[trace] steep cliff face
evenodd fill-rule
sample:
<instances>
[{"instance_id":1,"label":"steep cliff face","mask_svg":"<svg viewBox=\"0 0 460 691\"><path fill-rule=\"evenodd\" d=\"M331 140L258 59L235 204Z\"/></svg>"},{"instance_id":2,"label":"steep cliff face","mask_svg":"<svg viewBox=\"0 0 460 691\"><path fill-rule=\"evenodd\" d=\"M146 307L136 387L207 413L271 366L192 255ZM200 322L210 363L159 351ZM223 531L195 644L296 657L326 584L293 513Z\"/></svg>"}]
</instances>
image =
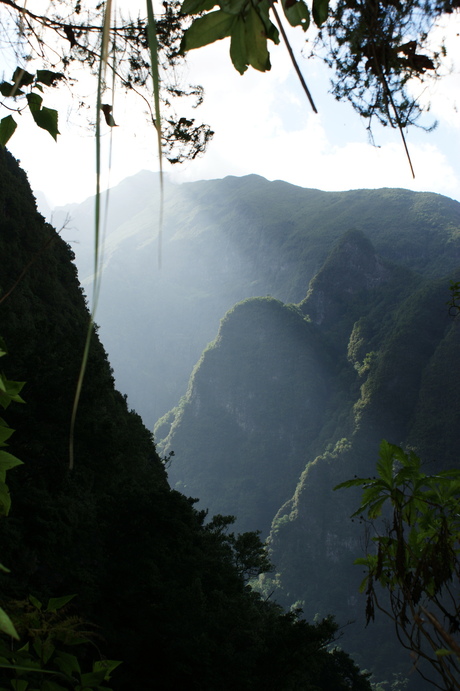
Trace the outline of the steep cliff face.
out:
<instances>
[{"instance_id":1,"label":"steep cliff face","mask_svg":"<svg viewBox=\"0 0 460 691\"><path fill-rule=\"evenodd\" d=\"M214 512L236 514L239 529L262 529L266 534L275 511L290 495L304 463L303 448L315 444L335 388L329 373L328 354L314 326L306 321L298 309L270 298L258 298L239 303L223 319L217 338L205 351L192 376L187 394L177 409L170 414L171 427L161 447L165 453L174 450L175 456L169 468L170 481L187 494L199 497L202 505ZM167 418L156 427L158 437L167 430Z\"/></svg>"},{"instance_id":2,"label":"steep cliff face","mask_svg":"<svg viewBox=\"0 0 460 691\"><path fill-rule=\"evenodd\" d=\"M424 459L436 449L439 468L457 453L453 431L459 424L458 393L447 381L458 343L458 327L447 314L448 281L429 281L380 258L362 232L347 233L337 244L311 284L306 299L297 306L287 306L272 299L255 299L238 304L223 320L218 337L204 353L192 377L187 395L158 431L170 429L164 448L175 450L169 477L216 512L235 513L246 527L266 529L270 511L273 519L269 539L276 576L263 578L261 585L266 596L273 592L285 605L300 603L309 617L334 612L341 623L356 621L345 632L343 642L367 665L379 670L380 676L394 662L394 670L405 671L404 660L398 668L396 649L386 646L391 635L385 627L376 627L372 634L379 650L371 652L364 628L364 603L359 594L360 571L352 563L363 552L363 527L349 519L359 500L355 491L333 492L334 485L356 475L372 475L382 437L402 445L409 442ZM290 498L283 499L295 483ZM193 445L187 444L194 429Z\"/></svg>"}]
</instances>

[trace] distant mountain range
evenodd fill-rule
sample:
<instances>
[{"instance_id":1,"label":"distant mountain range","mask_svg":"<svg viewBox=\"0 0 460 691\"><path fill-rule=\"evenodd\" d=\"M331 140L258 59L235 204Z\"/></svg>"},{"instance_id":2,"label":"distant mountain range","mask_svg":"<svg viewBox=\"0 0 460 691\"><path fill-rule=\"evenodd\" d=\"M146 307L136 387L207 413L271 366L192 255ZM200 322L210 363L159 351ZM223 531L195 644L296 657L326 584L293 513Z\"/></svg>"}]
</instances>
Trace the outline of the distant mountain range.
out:
<instances>
[{"instance_id":1,"label":"distant mountain range","mask_svg":"<svg viewBox=\"0 0 460 691\"><path fill-rule=\"evenodd\" d=\"M277 574L260 579L259 588L288 606L301 605L309 619L333 612L340 623L357 622L345 630L344 645L364 664L368 664L384 678L385 669L406 674L410 666L404 656L398 659L388 628L374 627L372 637L363 628L364 603L357 593L361 574L352 561L363 554L363 528L349 519L359 500L355 491L333 492L334 485L355 475L372 475L381 439L416 449L430 470L458 464L457 432L460 420L459 324L448 314L449 278L460 279L460 203L439 195L395 189L320 192L252 176L165 186L161 269L157 259L159 199L157 176L144 172L121 183L110 193L102 292L97 318L118 385L149 426L153 426L160 454L174 453L168 468L170 482L211 512L236 515L238 530L260 530L269 542ZM74 248L81 278L87 286L91 281L92 199L81 205L53 212L56 225L68 212L82 242Z\"/></svg>"},{"instance_id":2,"label":"distant mountain range","mask_svg":"<svg viewBox=\"0 0 460 691\"><path fill-rule=\"evenodd\" d=\"M144 171L123 181L110 192L106 223L106 243L102 289L97 316L101 337L108 351L118 387L128 394L130 403L150 427L185 394L190 373L206 345L216 337L221 317L236 303L248 297L271 296L284 302L299 303L306 295L311 280L321 268L335 242L350 228L363 231L383 259L392 261L430 278L446 276L460 264L459 203L439 195L388 189L327 192L300 188L281 181L270 182L256 175L175 185L166 182L161 269L158 264L159 185L157 175ZM66 222L81 280L89 295L93 265L94 198L83 203L53 210L53 223L58 229Z\"/></svg>"}]
</instances>

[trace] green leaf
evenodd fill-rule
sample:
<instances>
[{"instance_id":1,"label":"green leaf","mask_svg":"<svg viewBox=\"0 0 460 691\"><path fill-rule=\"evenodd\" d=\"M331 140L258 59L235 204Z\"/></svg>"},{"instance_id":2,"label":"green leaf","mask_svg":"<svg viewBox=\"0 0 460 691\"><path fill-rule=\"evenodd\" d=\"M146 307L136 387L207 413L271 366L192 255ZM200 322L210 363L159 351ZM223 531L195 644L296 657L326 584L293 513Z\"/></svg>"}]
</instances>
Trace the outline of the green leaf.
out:
<instances>
[{"instance_id":1,"label":"green leaf","mask_svg":"<svg viewBox=\"0 0 460 691\"><path fill-rule=\"evenodd\" d=\"M3 148L5 146L13 134L16 129L17 125L14 119L11 115L9 115L0 120L0 144Z\"/></svg>"},{"instance_id":2,"label":"green leaf","mask_svg":"<svg viewBox=\"0 0 460 691\"><path fill-rule=\"evenodd\" d=\"M220 8L227 13L237 15L241 14L244 9L247 4L248 6L248 0L219 0L218 4L219 4Z\"/></svg>"},{"instance_id":3,"label":"green leaf","mask_svg":"<svg viewBox=\"0 0 460 691\"><path fill-rule=\"evenodd\" d=\"M211 10L218 4L216 0L184 0L184 1L181 7L181 14L197 14L202 12Z\"/></svg>"},{"instance_id":4,"label":"green leaf","mask_svg":"<svg viewBox=\"0 0 460 691\"><path fill-rule=\"evenodd\" d=\"M11 454L5 451L1 450L0 453L0 471L5 471L13 468L24 463Z\"/></svg>"},{"instance_id":5,"label":"green leaf","mask_svg":"<svg viewBox=\"0 0 460 691\"><path fill-rule=\"evenodd\" d=\"M0 515L4 516L8 515L9 511L11 507L11 499L8 487L5 482L0 480Z\"/></svg>"},{"instance_id":6,"label":"green leaf","mask_svg":"<svg viewBox=\"0 0 460 691\"><path fill-rule=\"evenodd\" d=\"M26 691L27 688L29 684L29 682L25 680L13 679L11 679L10 682L12 687L14 691Z\"/></svg>"},{"instance_id":7,"label":"green leaf","mask_svg":"<svg viewBox=\"0 0 460 691\"><path fill-rule=\"evenodd\" d=\"M55 141L57 140L57 135L59 134L58 125L58 114L56 110L43 107L42 109L36 112L32 111L32 114L36 123L39 127L48 131Z\"/></svg>"},{"instance_id":8,"label":"green leaf","mask_svg":"<svg viewBox=\"0 0 460 691\"><path fill-rule=\"evenodd\" d=\"M105 673L103 669L102 671L96 672L86 673L81 675L81 683L82 687L86 689L87 687L91 688L94 686L98 687L103 682L105 678Z\"/></svg>"},{"instance_id":9,"label":"green leaf","mask_svg":"<svg viewBox=\"0 0 460 691\"><path fill-rule=\"evenodd\" d=\"M8 635L17 640L19 640L19 637L13 624L10 618L2 608L0 608L0 631Z\"/></svg>"},{"instance_id":10,"label":"green leaf","mask_svg":"<svg viewBox=\"0 0 460 691\"><path fill-rule=\"evenodd\" d=\"M17 67L12 77L12 80L17 87L26 86L30 85L34 80L34 75L21 68Z\"/></svg>"},{"instance_id":11,"label":"green leaf","mask_svg":"<svg viewBox=\"0 0 460 691\"><path fill-rule=\"evenodd\" d=\"M43 100L41 96L33 92L26 95L26 97L28 102L29 108L32 114L33 115L40 111Z\"/></svg>"},{"instance_id":12,"label":"green leaf","mask_svg":"<svg viewBox=\"0 0 460 691\"><path fill-rule=\"evenodd\" d=\"M315 23L319 27L327 20L329 8L329 0L313 0L312 8L312 12Z\"/></svg>"},{"instance_id":13,"label":"green leaf","mask_svg":"<svg viewBox=\"0 0 460 691\"><path fill-rule=\"evenodd\" d=\"M54 661L56 665L62 672L71 677L73 673L81 674L80 666L78 660L76 656L66 652L60 651L56 656Z\"/></svg>"},{"instance_id":14,"label":"green leaf","mask_svg":"<svg viewBox=\"0 0 460 691\"><path fill-rule=\"evenodd\" d=\"M6 440L10 438L10 437L14 432L14 430L0 423L0 446L5 446L6 444L5 445Z\"/></svg>"},{"instance_id":15,"label":"green leaf","mask_svg":"<svg viewBox=\"0 0 460 691\"><path fill-rule=\"evenodd\" d=\"M65 75L62 73L55 72L48 70L38 70L36 74L36 80L48 86L56 86L57 82L65 78Z\"/></svg>"},{"instance_id":16,"label":"green leaf","mask_svg":"<svg viewBox=\"0 0 460 691\"><path fill-rule=\"evenodd\" d=\"M222 39L230 35L235 20L235 16L226 13L221 10L217 10L196 19L185 33L181 45L181 52L183 52L201 47Z\"/></svg>"},{"instance_id":17,"label":"green leaf","mask_svg":"<svg viewBox=\"0 0 460 691\"><path fill-rule=\"evenodd\" d=\"M15 97L24 94L20 89L15 89L15 85L8 82L2 82L0 85L0 92L2 96L7 97Z\"/></svg>"},{"instance_id":18,"label":"green leaf","mask_svg":"<svg viewBox=\"0 0 460 691\"><path fill-rule=\"evenodd\" d=\"M301 0L282 0L282 4L285 15L292 27L301 26L304 31L306 31L310 24L310 13L306 4Z\"/></svg>"},{"instance_id":19,"label":"green leaf","mask_svg":"<svg viewBox=\"0 0 460 691\"><path fill-rule=\"evenodd\" d=\"M238 17L233 27L231 36L230 51L230 57L235 68L241 75L245 72L249 63L246 45L246 38L245 23L242 17Z\"/></svg>"},{"instance_id":20,"label":"green leaf","mask_svg":"<svg viewBox=\"0 0 460 691\"><path fill-rule=\"evenodd\" d=\"M439 649L435 651L435 654L439 657L443 656L452 655L453 653L453 651L446 649Z\"/></svg>"},{"instance_id":21,"label":"green leaf","mask_svg":"<svg viewBox=\"0 0 460 691\"><path fill-rule=\"evenodd\" d=\"M255 8L251 5L245 22L246 36L246 44L249 64L254 68L260 71L267 71L271 68L269 55L267 47L267 36L264 25L260 17Z\"/></svg>"},{"instance_id":22,"label":"green leaf","mask_svg":"<svg viewBox=\"0 0 460 691\"><path fill-rule=\"evenodd\" d=\"M42 603L36 598L33 595L29 594L29 600L31 603L37 610L41 610L42 608Z\"/></svg>"},{"instance_id":23,"label":"green leaf","mask_svg":"<svg viewBox=\"0 0 460 691\"><path fill-rule=\"evenodd\" d=\"M69 595L58 598L50 598L45 612L55 612L64 606L69 602L76 597L76 593L72 595Z\"/></svg>"},{"instance_id":24,"label":"green leaf","mask_svg":"<svg viewBox=\"0 0 460 691\"><path fill-rule=\"evenodd\" d=\"M93 665L93 672L99 673L103 672L105 675L103 680L107 681L111 678L111 674L123 661L107 660L102 660L100 661L96 661Z\"/></svg>"}]
</instances>

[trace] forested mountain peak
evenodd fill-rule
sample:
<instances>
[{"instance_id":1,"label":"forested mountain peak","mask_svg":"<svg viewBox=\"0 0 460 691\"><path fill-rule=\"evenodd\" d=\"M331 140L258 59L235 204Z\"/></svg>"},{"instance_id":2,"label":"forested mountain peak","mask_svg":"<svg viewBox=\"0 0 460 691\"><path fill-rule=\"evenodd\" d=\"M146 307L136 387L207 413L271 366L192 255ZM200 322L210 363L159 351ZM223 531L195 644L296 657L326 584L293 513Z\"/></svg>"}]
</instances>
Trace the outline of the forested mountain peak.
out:
<instances>
[{"instance_id":1,"label":"forested mountain peak","mask_svg":"<svg viewBox=\"0 0 460 691\"><path fill-rule=\"evenodd\" d=\"M0 148L0 244L3 260L0 269L0 333L10 350L4 365L8 378L27 381L22 391L25 404L12 404L4 414L15 429L9 448L24 464L7 471L13 509L0 520L1 559L12 571L0 575L0 605L9 611L22 635L21 642L0 641L2 657L12 662L14 670L1 666L0 686L47 689L62 688L50 674L71 689L94 683L87 678L79 685L76 677L95 663L104 670L105 658L123 661L109 683L117 691L145 690L154 687L172 691L179 689L264 691L276 679L276 688L314 687L369 691L369 684L348 657L337 651L327 652L337 629L331 620L312 625L255 594L246 582L268 566L266 555L256 533L238 536L230 531L232 521L221 516L205 523L206 512L195 511L192 501L169 487L163 462L139 416L127 407L126 398L116 390L108 360L97 334L93 333L75 433L75 469L68 470L69 423L89 317L69 248L37 212L25 175L8 151ZM83 642L75 653L72 636L63 636L59 615L39 603L78 594L63 623L84 628ZM42 615L51 628L36 627ZM24 655L35 664L23 665Z\"/></svg>"},{"instance_id":2,"label":"forested mountain peak","mask_svg":"<svg viewBox=\"0 0 460 691\"><path fill-rule=\"evenodd\" d=\"M104 271L97 318L102 339L109 353L118 386L128 394L130 403L150 427L185 394L191 371L207 344L216 337L221 317L238 302L247 298L270 295L284 302L297 303L305 299L311 280L318 274L336 243L351 229L363 232L383 262L391 262L426 276L441 277L460 264L460 204L440 195L391 189L332 192L302 188L279 180L271 182L257 175L175 184L165 181L162 269L158 269L156 237L160 198L156 174L143 171L113 188L109 196L106 249L103 255ZM92 248L94 198L81 205L54 210L54 223L60 228L69 212L71 217L64 235L73 243L80 279L88 291L93 271ZM140 276L145 290L138 290ZM142 330L143 339L135 337Z\"/></svg>"},{"instance_id":3,"label":"forested mountain peak","mask_svg":"<svg viewBox=\"0 0 460 691\"><path fill-rule=\"evenodd\" d=\"M361 230L350 230L342 236L330 253L323 266L311 282L306 298L300 304L302 311L306 314L317 324L337 319L343 311L347 302L361 292L377 288L383 283L389 280L391 273L390 267L377 255L371 242Z\"/></svg>"}]
</instances>

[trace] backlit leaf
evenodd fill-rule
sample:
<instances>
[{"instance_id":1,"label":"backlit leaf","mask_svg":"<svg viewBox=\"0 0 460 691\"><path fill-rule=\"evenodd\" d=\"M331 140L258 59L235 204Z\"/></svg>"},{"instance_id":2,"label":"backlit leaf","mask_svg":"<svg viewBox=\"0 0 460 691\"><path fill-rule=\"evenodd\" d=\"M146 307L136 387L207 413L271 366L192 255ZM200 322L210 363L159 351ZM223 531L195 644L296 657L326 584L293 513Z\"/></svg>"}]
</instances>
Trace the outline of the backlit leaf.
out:
<instances>
[{"instance_id":1,"label":"backlit leaf","mask_svg":"<svg viewBox=\"0 0 460 691\"><path fill-rule=\"evenodd\" d=\"M329 0L313 0L312 11L313 17L316 24L319 27L327 20L329 8Z\"/></svg>"},{"instance_id":2,"label":"backlit leaf","mask_svg":"<svg viewBox=\"0 0 460 691\"><path fill-rule=\"evenodd\" d=\"M0 120L0 145L4 147L7 143L13 134L16 129L17 125L14 119L11 115L9 115Z\"/></svg>"},{"instance_id":3,"label":"backlit leaf","mask_svg":"<svg viewBox=\"0 0 460 691\"><path fill-rule=\"evenodd\" d=\"M291 26L301 26L304 31L306 31L310 24L310 12L303 0L282 0L282 2L284 13Z\"/></svg>"},{"instance_id":4,"label":"backlit leaf","mask_svg":"<svg viewBox=\"0 0 460 691\"><path fill-rule=\"evenodd\" d=\"M196 19L185 33L181 45L181 52L183 52L210 44L225 37L230 36L233 25L237 17L226 13L221 10L217 10Z\"/></svg>"}]
</instances>

